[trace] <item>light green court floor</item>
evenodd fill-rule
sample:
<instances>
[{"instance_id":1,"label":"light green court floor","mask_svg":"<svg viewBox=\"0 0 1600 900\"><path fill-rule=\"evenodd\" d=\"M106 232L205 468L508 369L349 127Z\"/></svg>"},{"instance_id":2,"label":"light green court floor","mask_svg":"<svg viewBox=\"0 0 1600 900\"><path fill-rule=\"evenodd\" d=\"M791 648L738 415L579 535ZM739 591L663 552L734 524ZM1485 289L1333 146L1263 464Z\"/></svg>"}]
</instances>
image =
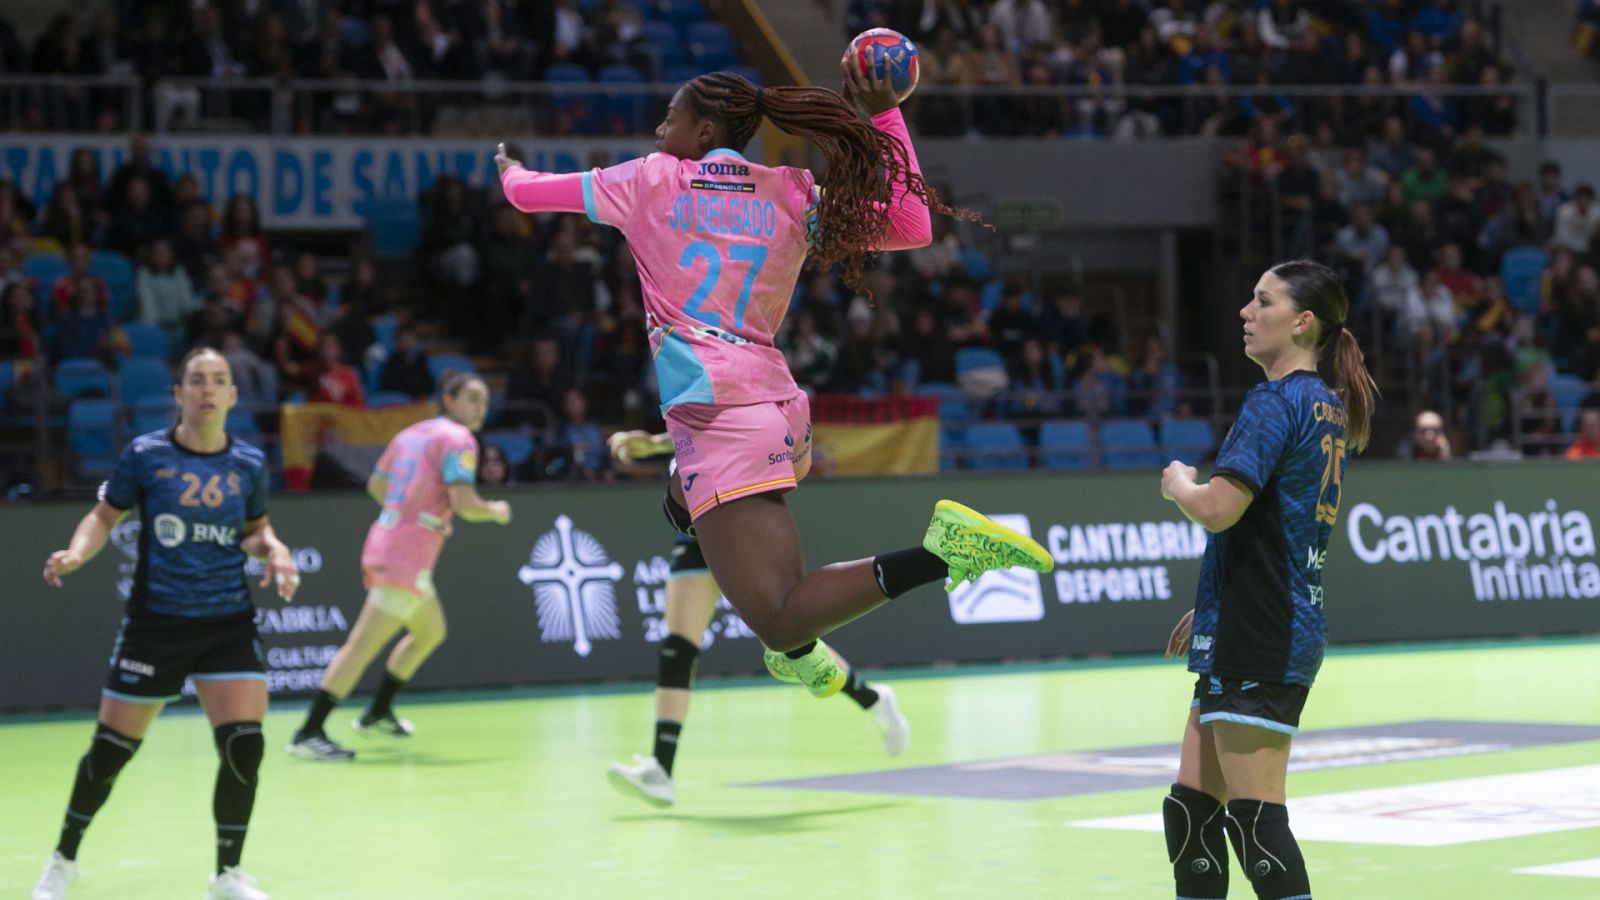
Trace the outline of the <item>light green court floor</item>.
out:
<instances>
[{"instance_id":1,"label":"light green court floor","mask_svg":"<svg viewBox=\"0 0 1600 900\"><path fill-rule=\"evenodd\" d=\"M1178 664L1140 661L886 674L915 728L911 751L887 759L866 715L843 697L817 702L793 687L756 681L724 682L697 694L678 758L678 806L661 812L611 793L603 776L607 763L647 749L652 715L648 690L434 696L403 707L420 731L408 745L358 743L341 709L332 733L362 751L354 765L312 764L288 758L281 750L304 706L284 703L267 721L269 753L244 863L276 900L399 898L959 897L1172 898L1172 884L1160 833L1068 824L1157 814L1165 791L1164 750L1126 751L1178 740L1192 683ZM1325 747L1320 761L1290 776L1291 797L1321 802L1339 839L1303 842L1319 898L1596 898L1600 878L1521 874L1515 870L1600 858L1600 644L1572 641L1335 653L1325 666L1303 721L1305 746L1318 731L1372 726ZM209 730L187 703L159 720L84 841L74 898L201 898L211 861L210 798L216 764ZM92 730L88 717L0 720L0 897L23 897L53 843L74 767ZM862 775L828 783L837 790L750 786L752 782ZM1127 776L1149 784L1092 793ZM1531 723L1563 727L1507 729L1482 723ZM1252 896L1236 870L1232 897ZM885 770L961 765L886 776ZM1010 790L1035 799L992 799Z\"/></svg>"}]
</instances>

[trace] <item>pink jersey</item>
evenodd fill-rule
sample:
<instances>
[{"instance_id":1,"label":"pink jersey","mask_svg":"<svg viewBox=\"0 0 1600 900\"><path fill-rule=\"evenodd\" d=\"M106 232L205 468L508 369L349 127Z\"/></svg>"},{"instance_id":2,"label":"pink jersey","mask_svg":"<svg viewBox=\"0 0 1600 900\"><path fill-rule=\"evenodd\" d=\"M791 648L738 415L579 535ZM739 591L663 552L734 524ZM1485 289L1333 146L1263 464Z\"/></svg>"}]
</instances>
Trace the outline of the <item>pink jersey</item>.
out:
<instances>
[{"instance_id":1,"label":"pink jersey","mask_svg":"<svg viewBox=\"0 0 1600 900\"><path fill-rule=\"evenodd\" d=\"M718 149L695 161L659 153L577 176L554 176L513 167L501 176L508 198L521 211L568 210L579 204L592 221L622 229L639 270L663 410L681 403L744 405L789 399L797 389L785 359L774 343L807 253L818 199L814 176L803 168L761 166L730 149ZM926 245L930 231L927 207L897 184L888 249ZM911 147L898 109L876 116L873 123Z\"/></svg>"},{"instance_id":2,"label":"pink jersey","mask_svg":"<svg viewBox=\"0 0 1600 900\"><path fill-rule=\"evenodd\" d=\"M415 586L418 573L432 569L444 542L444 532L452 517L448 491L449 485L474 483L477 463L475 438L465 426L443 415L406 427L388 445L375 469L386 481L382 512L369 530L362 554L362 564L374 583L410 589Z\"/></svg>"}]
</instances>

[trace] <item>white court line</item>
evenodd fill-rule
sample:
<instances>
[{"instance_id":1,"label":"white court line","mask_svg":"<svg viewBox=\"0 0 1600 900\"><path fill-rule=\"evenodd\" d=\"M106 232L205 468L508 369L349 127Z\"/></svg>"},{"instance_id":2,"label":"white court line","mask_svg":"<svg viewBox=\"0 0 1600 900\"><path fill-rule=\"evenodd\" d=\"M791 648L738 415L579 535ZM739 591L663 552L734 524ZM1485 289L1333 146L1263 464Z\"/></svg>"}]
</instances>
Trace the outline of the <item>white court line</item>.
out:
<instances>
[{"instance_id":1,"label":"white court line","mask_svg":"<svg viewBox=\"0 0 1600 900\"><path fill-rule=\"evenodd\" d=\"M1428 847L1600 827L1600 764L1559 769L1443 781L1319 795L1289 799L1291 825L1298 840ZM1151 832L1162 832L1164 823L1158 812L1138 815L1067 822L1070 827Z\"/></svg>"},{"instance_id":2,"label":"white court line","mask_svg":"<svg viewBox=\"0 0 1600 900\"><path fill-rule=\"evenodd\" d=\"M1517 869L1515 873L1524 874L1600 878L1600 858Z\"/></svg>"}]
</instances>

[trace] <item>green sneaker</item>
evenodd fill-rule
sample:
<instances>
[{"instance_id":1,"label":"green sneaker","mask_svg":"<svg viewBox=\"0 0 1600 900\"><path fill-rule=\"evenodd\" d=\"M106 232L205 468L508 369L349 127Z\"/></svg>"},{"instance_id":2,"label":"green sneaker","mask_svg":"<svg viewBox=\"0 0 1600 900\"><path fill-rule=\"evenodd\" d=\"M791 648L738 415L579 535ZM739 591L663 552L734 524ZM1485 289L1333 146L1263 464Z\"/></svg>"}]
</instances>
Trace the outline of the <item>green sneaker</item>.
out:
<instances>
[{"instance_id":1,"label":"green sneaker","mask_svg":"<svg viewBox=\"0 0 1600 900\"><path fill-rule=\"evenodd\" d=\"M938 502L922 546L949 564L951 582L946 589L952 591L965 581L974 581L986 571L1016 567L1024 567L1047 573L1054 568L1054 560L1043 546L1025 535L1006 527L959 503L946 499Z\"/></svg>"},{"instance_id":2,"label":"green sneaker","mask_svg":"<svg viewBox=\"0 0 1600 900\"><path fill-rule=\"evenodd\" d=\"M764 662L769 672L780 681L803 684L814 697L825 698L838 693L847 681L847 674L838 664L828 646L819 639L810 653L799 659L791 659L781 652L768 649L764 650Z\"/></svg>"}]
</instances>

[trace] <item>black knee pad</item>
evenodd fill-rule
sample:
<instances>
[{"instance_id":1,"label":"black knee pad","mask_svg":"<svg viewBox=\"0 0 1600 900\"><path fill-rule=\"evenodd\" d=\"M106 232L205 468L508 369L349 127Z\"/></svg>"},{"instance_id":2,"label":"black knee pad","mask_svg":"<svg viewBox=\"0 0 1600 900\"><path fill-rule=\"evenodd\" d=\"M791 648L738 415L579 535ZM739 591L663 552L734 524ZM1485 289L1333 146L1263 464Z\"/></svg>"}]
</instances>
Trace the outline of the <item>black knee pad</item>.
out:
<instances>
[{"instance_id":1,"label":"black knee pad","mask_svg":"<svg viewBox=\"0 0 1600 900\"><path fill-rule=\"evenodd\" d=\"M675 500L670 489L670 483L678 478L677 465L675 460L669 463L667 476L668 480L668 486L663 501L663 509L667 519L677 533L690 538L696 538L696 532L690 512L686 507Z\"/></svg>"},{"instance_id":2,"label":"black knee pad","mask_svg":"<svg viewBox=\"0 0 1600 900\"><path fill-rule=\"evenodd\" d=\"M99 724L89 749L82 759L89 781L101 785L111 785L143 741L125 736L103 724Z\"/></svg>"},{"instance_id":3,"label":"black knee pad","mask_svg":"<svg viewBox=\"0 0 1600 900\"><path fill-rule=\"evenodd\" d=\"M216 745L225 771L230 772L242 785L251 786L256 784L259 769L264 755L265 745L260 722L243 721L227 723L217 727L214 732Z\"/></svg>"},{"instance_id":4,"label":"black knee pad","mask_svg":"<svg viewBox=\"0 0 1600 900\"><path fill-rule=\"evenodd\" d=\"M1163 815L1169 860L1172 864L1178 896L1195 900L1222 900L1227 896L1228 880L1227 840L1224 836L1226 812L1222 803L1205 793L1180 784L1173 784L1163 803Z\"/></svg>"},{"instance_id":5,"label":"black knee pad","mask_svg":"<svg viewBox=\"0 0 1600 900\"><path fill-rule=\"evenodd\" d=\"M1303 856L1290 829L1286 806L1257 800L1235 799L1227 803L1228 831L1236 854L1258 897L1264 900L1281 900L1310 897L1310 889Z\"/></svg>"},{"instance_id":6,"label":"black knee pad","mask_svg":"<svg viewBox=\"0 0 1600 900\"><path fill-rule=\"evenodd\" d=\"M692 685L695 675L700 649L691 641L677 634L670 634L660 643L659 656L658 687L684 689L689 689Z\"/></svg>"}]
</instances>

